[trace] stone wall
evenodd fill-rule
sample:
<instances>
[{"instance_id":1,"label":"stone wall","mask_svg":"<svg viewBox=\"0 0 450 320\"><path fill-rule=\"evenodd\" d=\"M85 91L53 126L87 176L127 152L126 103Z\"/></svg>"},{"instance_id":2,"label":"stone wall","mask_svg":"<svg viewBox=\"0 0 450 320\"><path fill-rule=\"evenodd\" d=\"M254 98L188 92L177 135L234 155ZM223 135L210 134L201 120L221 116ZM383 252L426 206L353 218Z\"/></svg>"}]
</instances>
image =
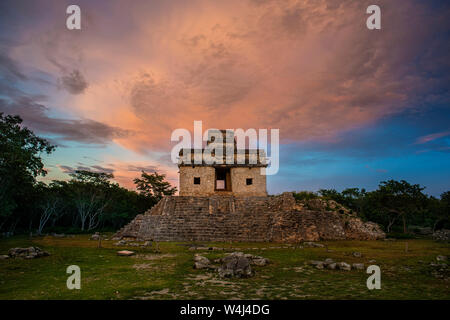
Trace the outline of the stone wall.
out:
<instances>
[{"instance_id":1,"label":"stone wall","mask_svg":"<svg viewBox=\"0 0 450 320\"><path fill-rule=\"evenodd\" d=\"M121 238L136 238L144 240L165 241L260 241L288 242L350 239L371 240L385 238L384 234L376 224L362 221L354 216L332 211L320 211L308 210L298 205L290 192L280 196L270 197L254 197L217 196L205 197L173 196L164 198L154 207L144 215L138 215L133 221L118 232L114 237Z\"/></svg>"},{"instance_id":2,"label":"stone wall","mask_svg":"<svg viewBox=\"0 0 450 320\"><path fill-rule=\"evenodd\" d=\"M182 166L179 168L180 172L180 185L180 196L210 196L219 194L224 195L255 196L266 196L266 176L261 174L261 169L266 169L259 167L234 167L230 168L231 184L231 192L221 191L215 191L215 168L207 166ZM194 177L200 178L200 184L194 184ZM252 184L247 186L246 181L247 177L248 178L252 179Z\"/></svg>"},{"instance_id":3,"label":"stone wall","mask_svg":"<svg viewBox=\"0 0 450 320\"><path fill-rule=\"evenodd\" d=\"M266 185L266 175L261 175L261 170L265 170L265 168L255 167L236 167L231 169L231 173L232 193L244 196L267 196ZM248 178L252 179L252 184L247 186L246 181L247 177Z\"/></svg>"},{"instance_id":4,"label":"stone wall","mask_svg":"<svg viewBox=\"0 0 450 320\"><path fill-rule=\"evenodd\" d=\"M213 167L203 166L183 166L179 168L180 172L180 184L179 182L180 190L180 196L188 196L205 195L214 194L215 173L215 169ZM194 184L194 177L200 177L200 184Z\"/></svg>"}]
</instances>

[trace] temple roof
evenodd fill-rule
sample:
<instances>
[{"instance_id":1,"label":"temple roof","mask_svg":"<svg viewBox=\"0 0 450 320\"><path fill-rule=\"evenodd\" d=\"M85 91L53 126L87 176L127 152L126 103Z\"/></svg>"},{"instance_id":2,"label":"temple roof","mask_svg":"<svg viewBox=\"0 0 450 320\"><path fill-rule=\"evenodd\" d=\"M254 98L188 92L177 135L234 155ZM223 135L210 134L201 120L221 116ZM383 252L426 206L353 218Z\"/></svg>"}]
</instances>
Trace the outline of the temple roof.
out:
<instances>
[{"instance_id":1,"label":"temple roof","mask_svg":"<svg viewBox=\"0 0 450 320\"><path fill-rule=\"evenodd\" d=\"M180 150L179 157L178 166L204 166L237 167L268 167L265 151L262 149L240 149L223 147L222 155L216 154L214 152L214 148L190 149L184 149ZM201 160L194 161L199 158ZM227 156L227 150L229 151Z\"/></svg>"},{"instance_id":2,"label":"temple roof","mask_svg":"<svg viewBox=\"0 0 450 320\"><path fill-rule=\"evenodd\" d=\"M210 129L208 132L208 137L205 148L198 149L192 148L185 148L180 151L179 156L178 166L198 166L243 167L268 167L265 151L262 149L238 149L234 133L232 130L226 130ZM214 153L219 150L222 150L222 155L216 154Z\"/></svg>"}]
</instances>

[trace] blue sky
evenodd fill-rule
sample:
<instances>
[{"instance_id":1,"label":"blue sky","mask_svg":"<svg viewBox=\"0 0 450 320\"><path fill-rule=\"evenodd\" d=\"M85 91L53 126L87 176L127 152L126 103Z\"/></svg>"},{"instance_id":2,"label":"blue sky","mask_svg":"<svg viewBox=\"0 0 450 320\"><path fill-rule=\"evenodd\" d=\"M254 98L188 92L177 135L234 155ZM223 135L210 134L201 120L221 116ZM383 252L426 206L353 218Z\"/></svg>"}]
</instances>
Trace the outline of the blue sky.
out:
<instances>
[{"instance_id":1,"label":"blue sky","mask_svg":"<svg viewBox=\"0 0 450 320\"><path fill-rule=\"evenodd\" d=\"M178 128L192 129L194 120L202 120L205 128L280 129L280 172L267 178L269 193L298 190L357 187L373 190L382 180L401 179L425 186L427 193L437 196L450 189L450 18L449 1L376 1L382 12L382 30L368 30L365 25L367 7L374 1L328 0L280 1L274 0L186 1L77 1L82 13L82 30L69 31L65 26L66 10L71 0L5 1L0 2L0 112L21 115L25 125L59 147L44 160L50 174L43 180L68 179L68 174L78 168L112 172L121 185L132 188L132 181L142 170L163 172L174 186L178 183L177 167L170 162L171 132Z\"/></svg>"}]
</instances>

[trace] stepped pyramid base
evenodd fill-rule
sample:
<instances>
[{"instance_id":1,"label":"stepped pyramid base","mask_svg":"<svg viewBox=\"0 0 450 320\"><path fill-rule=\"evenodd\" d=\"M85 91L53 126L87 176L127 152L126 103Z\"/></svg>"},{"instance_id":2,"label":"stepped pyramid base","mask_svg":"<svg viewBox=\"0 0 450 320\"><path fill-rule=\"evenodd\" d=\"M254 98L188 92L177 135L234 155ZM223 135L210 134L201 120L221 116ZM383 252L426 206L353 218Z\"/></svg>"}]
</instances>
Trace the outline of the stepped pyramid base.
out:
<instances>
[{"instance_id":1,"label":"stepped pyramid base","mask_svg":"<svg viewBox=\"0 0 450 320\"><path fill-rule=\"evenodd\" d=\"M246 197L226 196L197 197L191 196L167 196L160 201L151 209L144 214L140 215L114 235L115 239L130 238L140 240L163 241L214 241L223 242L232 241L261 242L265 241L276 242L288 242L353 239L364 240L374 240L384 238L385 234L376 223L362 221L353 215L323 210L308 210L296 203L292 193L285 193L279 196Z\"/></svg>"}]
</instances>

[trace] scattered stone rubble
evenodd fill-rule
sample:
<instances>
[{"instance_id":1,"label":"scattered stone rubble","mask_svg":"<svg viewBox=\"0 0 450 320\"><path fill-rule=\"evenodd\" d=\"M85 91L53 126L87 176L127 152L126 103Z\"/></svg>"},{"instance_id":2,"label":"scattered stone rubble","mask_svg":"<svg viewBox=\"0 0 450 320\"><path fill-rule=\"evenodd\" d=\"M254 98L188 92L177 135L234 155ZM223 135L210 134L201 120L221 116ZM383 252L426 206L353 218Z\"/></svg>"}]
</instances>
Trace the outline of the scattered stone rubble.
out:
<instances>
[{"instance_id":1,"label":"scattered stone rubble","mask_svg":"<svg viewBox=\"0 0 450 320\"><path fill-rule=\"evenodd\" d=\"M198 254L195 254L194 257L194 269L214 269L209 259L205 257Z\"/></svg>"},{"instance_id":2,"label":"scattered stone rubble","mask_svg":"<svg viewBox=\"0 0 450 320\"><path fill-rule=\"evenodd\" d=\"M251 266L250 259L244 256L243 252L235 252L226 256L221 260L222 264L218 269L219 276L228 278L232 277L243 278L251 277L253 274Z\"/></svg>"},{"instance_id":3,"label":"scattered stone rubble","mask_svg":"<svg viewBox=\"0 0 450 320\"><path fill-rule=\"evenodd\" d=\"M448 229L440 229L442 230L435 231L432 236L434 240L443 241L450 241L450 230Z\"/></svg>"},{"instance_id":4,"label":"scattered stone rubble","mask_svg":"<svg viewBox=\"0 0 450 320\"><path fill-rule=\"evenodd\" d=\"M364 270L364 264L362 263L354 263L351 265L345 262L335 262L332 258L328 258L323 261L313 260L308 263L312 266L313 266L318 269L323 269L325 268L331 270L336 270L334 269L340 270L349 271L353 269L356 270Z\"/></svg>"},{"instance_id":5,"label":"scattered stone rubble","mask_svg":"<svg viewBox=\"0 0 450 320\"><path fill-rule=\"evenodd\" d=\"M329 200L318 198L315 199L305 200L300 204L303 206L311 210L320 211L330 211L337 212L341 214L352 215L356 216L355 213L341 205L335 201L333 200Z\"/></svg>"},{"instance_id":6,"label":"scattered stone rubble","mask_svg":"<svg viewBox=\"0 0 450 320\"><path fill-rule=\"evenodd\" d=\"M303 242L303 246L306 247L311 247L322 248L326 246L323 244L312 242Z\"/></svg>"},{"instance_id":7,"label":"scattered stone rubble","mask_svg":"<svg viewBox=\"0 0 450 320\"><path fill-rule=\"evenodd\" d=\"M436 277L436 278L441 279L448 281L449 278L450 280L450 269L447 262L447 256L439 255L436 257L437 263L431 262L433 263L430 263L431 270L431 274Z\"/></svg>"},{"instance_id":8,"label":"scattered stone rubble","mask_svg":"<svg viewBox=\"0 0 450 320\"><path fill-rule=\"evenodd\" d=\"M142 247L151 247L152 245L152 241L143 241L143 243L140 243L132 241L123 240L119 240L113 245L120 246L125 246Z\"/></svg>"},{"instance_id":9,"label":"scattered stone rubble","mask_svg":"<svg viewBox=\"0 0 450 320\"><path fill-rule=\"evenodd\" d=\"M27 248L12 248L9 250L8 257L11 258L15 258L32 259L51 255L48 252L44 251L38 247L29 247ZM2 259L6 259L4 255Z\"/></svg>"},{"instance_id":10,"label":"scattered stone rubble","mask_svg":"<svg viewBox=\"0 0 450 320\"><path fill-rule=\"evenodd\" d=\"M242 252L234 252L226 255L222 258L214 260L214 264L215 263L220 265L215 265L207 258L198 254L194 254L194 269L209 269L217 271L220 277L226 278L234 277L241 278L250 277L254 275L251 265L260 266L265 266L270 262L269 259L259 256L249 254L245 254Z\"/></svg>"}]
</instances>

